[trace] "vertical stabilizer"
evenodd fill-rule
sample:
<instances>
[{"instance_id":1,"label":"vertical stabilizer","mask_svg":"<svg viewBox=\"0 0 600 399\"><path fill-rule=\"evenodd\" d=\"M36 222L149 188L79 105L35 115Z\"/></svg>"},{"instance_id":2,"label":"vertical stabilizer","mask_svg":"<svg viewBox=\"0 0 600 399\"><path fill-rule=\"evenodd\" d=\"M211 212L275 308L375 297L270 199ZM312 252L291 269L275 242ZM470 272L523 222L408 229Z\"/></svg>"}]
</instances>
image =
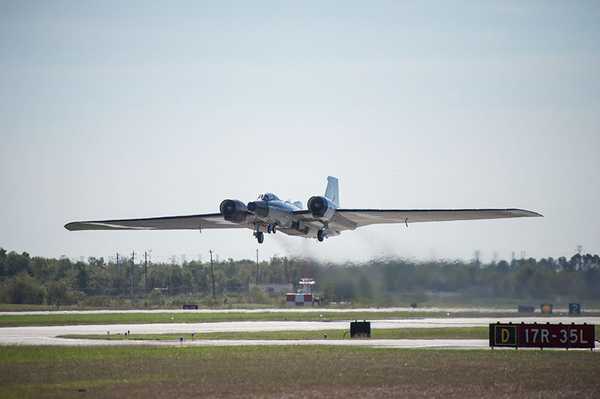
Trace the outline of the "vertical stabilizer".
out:
<instances>
[{"instance_id":1,"label":"vertical stabilizer","mask_svg":"<svg viewBox=\"0 0 600 399\"><path fill-rule=\"evenodd\" d=\"M334 203L338 209L340 205L339 198L339 189L338 180L336 177L328 176L327 179L328 182L326 190L324 196Z\"/></svg>"}]
</instances>

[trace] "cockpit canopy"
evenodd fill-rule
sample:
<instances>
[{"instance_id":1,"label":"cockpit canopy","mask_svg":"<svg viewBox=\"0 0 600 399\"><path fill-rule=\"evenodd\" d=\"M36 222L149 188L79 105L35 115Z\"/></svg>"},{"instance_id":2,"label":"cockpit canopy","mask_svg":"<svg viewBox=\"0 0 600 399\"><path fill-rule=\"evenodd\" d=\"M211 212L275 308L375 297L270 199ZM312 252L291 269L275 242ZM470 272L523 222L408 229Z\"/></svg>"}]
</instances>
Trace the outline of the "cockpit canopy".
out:
<instances>
[{"instance_id":1,"label":"cockpit canopy","mask_svg":"<svg viewBox=\"0 0 600 399\"><path fill-rule=\"evenodd\" d=\"M258 196L258 200L266 201L270 201L279 200L279 199L275 194L271 193L263 193L265 194L261 194Z\"/></svg>"}]
</instances>

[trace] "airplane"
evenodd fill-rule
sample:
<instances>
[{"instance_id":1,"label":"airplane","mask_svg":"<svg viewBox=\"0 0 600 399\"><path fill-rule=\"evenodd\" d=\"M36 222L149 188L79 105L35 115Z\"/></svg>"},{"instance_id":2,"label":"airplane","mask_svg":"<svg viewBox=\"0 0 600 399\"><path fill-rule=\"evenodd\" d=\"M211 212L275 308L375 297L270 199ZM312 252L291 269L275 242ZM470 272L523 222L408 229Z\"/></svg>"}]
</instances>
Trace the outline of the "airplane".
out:
<instances>
[{"instance_id":1,"label":"airplane","mask_svg":"<svg viewBox=\"0 0 600 399\"><path fill-rule=\"evenodd\" d=\"M172 216L134 219L79 221L67 223L64 228L71 231L86 230L192 230L246 228L251 229L259 244L263 244L265 233L274 234L279 231L288 235L315 238L320 242L327 238L340 235L343 231L352 230L368 225L397 223L406 225L410 223L526 217L543 217L539 213L521 209L359 209L340 208L339 182L336 177L328 176L326 190L323 196L311 196L307 203L307 209L303 209L302 202L283 201L274 194L269 192L259 195L257 200L246 203L233 199L225 199L220 204L219 213L179 216Z\"/></svg>"}]
</instances>

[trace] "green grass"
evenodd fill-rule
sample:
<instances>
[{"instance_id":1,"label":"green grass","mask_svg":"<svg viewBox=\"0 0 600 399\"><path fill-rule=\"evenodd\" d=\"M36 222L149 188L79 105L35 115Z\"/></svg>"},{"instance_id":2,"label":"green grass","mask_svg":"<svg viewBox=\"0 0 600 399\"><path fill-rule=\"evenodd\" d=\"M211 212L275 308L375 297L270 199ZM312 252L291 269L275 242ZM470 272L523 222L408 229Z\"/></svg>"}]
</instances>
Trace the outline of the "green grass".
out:
<instances>
[{"instance_id":1,"label":"green grass","mask_svg":"<svg viewBox=\"0 0 600 399\"><path fill-rule=\"evenodd\" d=\"M124 335L120 334L80 335L75 334L60 336L64 338L78 338L106 340L178 340L183 337L185 341L197 339L233 339L238 340L242 339L253 340L305 340L324 339L325 335L330 339L349 339L348 330L321 330L317 331L305 331L227 332L196 333L193 337L190 333L180 334L171 333L165 334L136 334ZM371 339L488 339L488 327L452 327L450 328L424 328L382 329L373 330Z\"/></svg>"},{"instance_id":2,"label":"green grass","mask_svg":"<svg viewBox=\"0 0 600 399\"><path fill-rule=\"evenodd\" d=\"M419 312L324 312L271 312L249 313L242 312L232 313L202 313L198 312L182 313L110 313L80 314L43 314L39 315L13 314L0 316L0 327L21 326L66 325L97 324L124 324L169 323L186 323L232 321L279 321L283 320L296 321L346 320L409 318L436 317L445 317L447 313Z\"/></svg>"},{"instance_id":3,"label":"green grass","mask_svg":"<svg viewBox=\"0 0 600 399\"><path fill-rule=\"evenodd\" d=\"M0 315L0 327L27 326L76 325L109 324L137 324L160 323L188 323L234 321L323 321L346 320L372 320L418 318L473 317L482 317L480 312L457 312L449 314L444 312L402 311L356 312L351 311L337 312L329 312L324 308L322 312L259 312L255 313L239 312L233 312L201 313L203 312L175 313L166 311L158 313L106 313L78 314L74 313L64 314L51 313L45 314L18 314ZM485 313L484 317L523 317L514 313ZM587 312L584 316L592 316L593 314ZM535 317L544 317L536 313ZM578 321L575 316L572 321Z\"/></svg>"},{"instance_id":4,"label":"green grass","mask_svg":"<svg viewBox=\"0 0 600 399\"><path fill-rule=\"evenodd\" d=\"M5 398L73 398L119 398L266 397L292 396L345 398L352 397L561 397L565 396L598 397L600 393L597 377L600 373L598 354L581 351L441 350L410 350L343 347L290 347L178 347L174 348L128 347L0 347L0 397Z\"/></svg>"},{"instance_id":5,"label":"green grass","mask_svg":"<svg viewBox=\"0 0 600 399\"><path fill-rule=\"evenodd\" d=\"M108 298L109 304L92 305L83 303L68 305L61 305L58 309L55 305L41 304L16 304L0 303L0 311L9 311L13 312L26 311L85 310L153 310L151 309L165 310L182 309L181 300L175 303L149 304L145 303L141 300L133 303L128 300L124 300L120 302L117 298ZM213 306L197 300L183 301L185 302L196 303L203 307L216 310L221 309L229 309L233 308L242 309L270 309L281 306L281 304L236 303L231 302L226 305L220 305L220 302Z\"/></svg>"}]
</instances>

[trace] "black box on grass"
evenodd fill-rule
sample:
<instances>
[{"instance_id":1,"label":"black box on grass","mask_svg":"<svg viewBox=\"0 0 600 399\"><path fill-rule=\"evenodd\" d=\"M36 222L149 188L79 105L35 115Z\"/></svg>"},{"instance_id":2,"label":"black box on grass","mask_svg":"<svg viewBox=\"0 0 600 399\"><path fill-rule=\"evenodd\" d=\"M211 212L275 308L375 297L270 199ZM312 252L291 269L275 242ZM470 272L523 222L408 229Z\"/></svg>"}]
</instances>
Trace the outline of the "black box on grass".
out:
<instances>
[{"instance_id":1,"label":"black box on grass","mask_svg":"<svg viewBox=\"0 0 600 399\"><path fill-rule=\"evenodd\" d=\"M371 338L371 323L368 321L354 321L350 323L350 334L351 338Z\"/></svg>"}]
</instances>

